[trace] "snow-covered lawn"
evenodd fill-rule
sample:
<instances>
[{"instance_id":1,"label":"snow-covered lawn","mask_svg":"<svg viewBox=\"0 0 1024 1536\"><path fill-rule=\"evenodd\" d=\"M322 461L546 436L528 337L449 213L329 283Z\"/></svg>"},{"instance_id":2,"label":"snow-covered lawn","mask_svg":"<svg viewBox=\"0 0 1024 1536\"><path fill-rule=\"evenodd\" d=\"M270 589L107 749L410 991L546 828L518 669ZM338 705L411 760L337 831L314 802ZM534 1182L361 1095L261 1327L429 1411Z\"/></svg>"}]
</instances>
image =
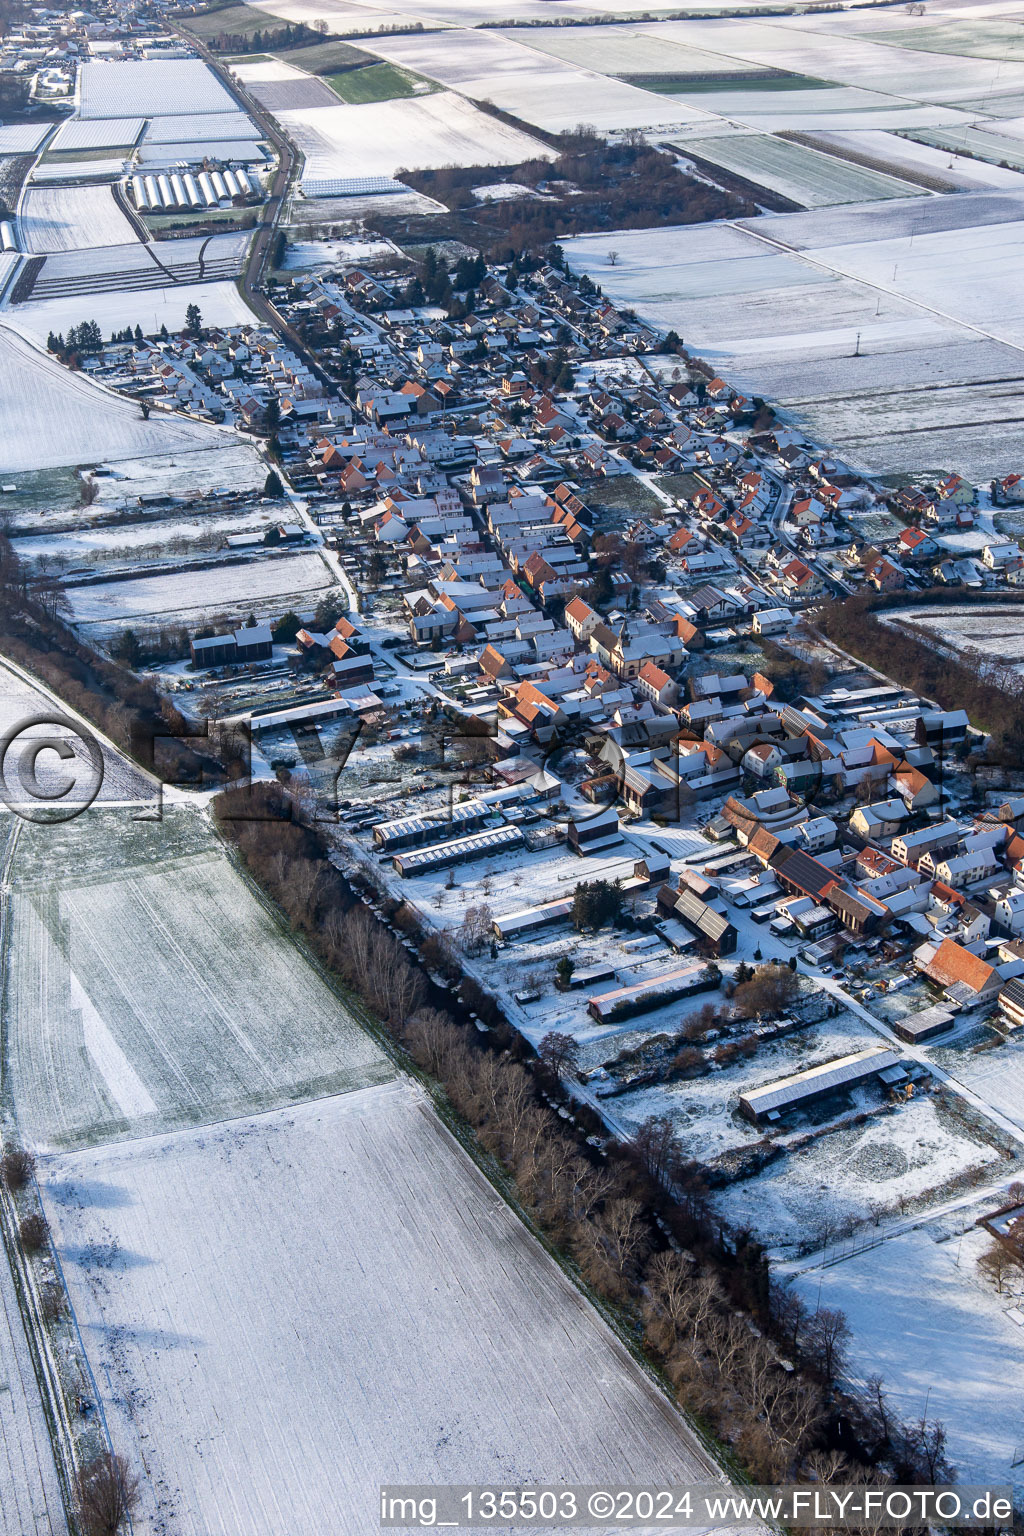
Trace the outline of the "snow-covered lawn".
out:
<instances>
[{"instance_id":1,"label":"snow-covered lawn","mask_svg":"<svg viewBox=\"0 0 1024 1536\"><path fill-rule=\"evenodd\" d=\"M79 186L30 186L23 197L19 220L22 248L33 253L74 252L97 246L113 246L138 242L137 234L114 200L112 188L108 185L83 185Z\"/></svg>"},{"instance_id":2,"label":"snow-covered lawn","mask_svg":"<svg viewBox=\"0 0 1024 1536\"><path fill-rule=\"evenodd\" d=\"M131 623L143 617L187 613L190 622L198 622L198 615L207 612L245 614L254 602L267 601L293 599L302 606L315 605L314 593L332 583L332 575L318 553L270 554L264 559L204 568L199 570L73 587L68 592L75 622L87 624Z\"/></svg>"},{"instance_id":3,"label":"snow-covered lawn","mask_svg":"<svg viewBox=\"0 0 1024 1536\"><path fill-rule=\"evenodd\" d=\"M215 74L200 59L179 60L140 60L118 61L88 60L81 65L79 76L80 116L84 118L143 117L238 112L238 103L224 88Z\"/></svg>"},{"instance_id":4,"label":"snow-covered lawn","mask_svg":"<svg viewBox=\"0 0 1024 1536\"><path fill-rule=\"evenodd\" d=\"M394 256L396 248L390 240L368 237L354 236L348 239L315 241L297 241L287 245L283 263L284 270L304 270L335 267L348 263L360 263Z\"/></svg>"},{"instance_id":5,"label":"snow-covered lawn","mask_svg":"<svg viewBox=\"0 0 1024 1536\"><path fill-rule=\"evenodd\" d=\"M1024 1375L1024 1329L1016 1296L999 1294L977 1271L977 1258L991 1240L985 1232L970 1225L974 1211L952 1226L923 1226L827 1269L810 1271L795 1281L807 1304L841 1308L851 1325L851 1374L862 1381L876 1372L883 1376L890 1401L905 1420L917 1420L924 1414L945 1424L949 1433L948 1452L962 1482L1021 1482L1021 1467L1011 1467L1024 1445L1024 1413L1019 1385Z\"/></svg>"},{"instance_id":6,"label":"snow-covered lawn","mask_svg":"<svg viewBox=\"0 0 1024 1536\"><path fill-rule=\"evenodd\" d=\"M268 914L193 811L165 805L163 822L132 822L124 811L89 812L59 840L51 827L27 829L16 852L7 1030L8 1070L23 1132L36 1146L67 1147L221 1119L386 1081L393 1071L376 1044Z\"/></svg>"},{"instance_id":7,"label":"snow-covered lawn","mask_svg":"<svg viewBox=\"0 0 1024 1536\"><path fill-rule=\"evenodd\" d=\"M164 324L171 333L182 330L187 309L192 302L199 305L204 325L221 326L253 323L254 316L234 282L225 279L202 284L177 284L147 289L89 293L37 300L15 306L6 312L5 319L10 326L43 346L50 331L64 333L85 318L97 321L106 339L112 330L139 325L145 335L157 335Z\"/></svg>"},{"instance_id":8,"label":"snow-covered lawn","mask_svg":"<svg viewBox=\"0 0 1024 1536\"><path fill-rule=\"evenodd\" d=\"M766 1246L783 1250L806 1243L835 1242L837 1224L850 1223L862 1228L861 1237L871 1237L874 1205L896 1215L905 1207L936 1202L963 1176L984 1170L989 1178L997 1178L1006 1166L997 1150L974 1139L930 1098L920 1097L884 1115L830 1134L774 1162L755 1178L737 1183L719 1195L716 1202L735 1228L751 1230Z\"/></svg>"},{"instance_id":9,"label":"snow-covered lawn","mask_svg":"<svg viewBox=\"0 0 1024 1536\"><path fill-rule=\"evenodd\" d=\"M718 1474L681 1419L457 1145L414 1087L403 1081L231 1124L48 1159L42 1169L46 1204L115 1440L145 1472L136 1536L173 1528L177 1536L365 1536L377 1523L381 1482L534 1484L612 1479L623 1483L711 1481Z\"/></svg>"},{"instance_id":10,"label":"snow-covered lawn","mask_svg":"<svg viewBox=\"0 0 1024 1536\"><path fill-rule=\"evenodd\" d=\"M70 372L4 324L0 326L0 416L4 429L0 437L0 471L32 470L66 465L95 464L102 460L155 455L170 456L231 441L229 436L213 427L163 415L143 421L138 406L113 394L82 374Z\"/></svg>"},{"instance_id":11,"label":"snow-covered lawn","mask_svg":"<svg viewBox=\"0 0 1024 1536\"><path fill-rule=\"evenodd\" d=\"M554 153L539 141L486 115L460 96L446 91L427 96L360 105L343 105L281 111L277 115L306 156L305 175L312 180L346 177L392 176L399 169L437 168L445 165L514 164L530 158L551 158Z\"/></svg>"}]
</instances>

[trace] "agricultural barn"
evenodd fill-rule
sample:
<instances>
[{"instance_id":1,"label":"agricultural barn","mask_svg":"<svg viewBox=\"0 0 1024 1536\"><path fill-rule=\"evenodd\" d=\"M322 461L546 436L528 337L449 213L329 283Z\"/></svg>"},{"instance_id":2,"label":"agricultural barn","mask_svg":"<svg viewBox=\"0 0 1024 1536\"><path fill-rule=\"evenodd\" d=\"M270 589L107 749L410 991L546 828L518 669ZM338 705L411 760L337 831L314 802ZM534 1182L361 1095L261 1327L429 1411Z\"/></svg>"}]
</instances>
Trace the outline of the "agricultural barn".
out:
<instances>
[{"instance_id":1,"label":"agricultural barn","mask_svg":"<svg viewBox=\"0 0 1024 1536\"><path fill-rule=\"evenodd\" d=\"M725 916L706 903L695 891L688 889L677 890L664 885L658 893L658 906L668 917L679 919L688 931L703 943L704 951L718 957L734 953L737 945L737 931Z\"/></svg>"},{"instance_id":2,"label":"agricultural barn","mask_svg":"<svg viewBox=\"0 0 1024 1536\"><path fill-rule=\"evenodd\" d=\"M449 867L456 864L512 851L525 841L519 827L505 825L453 840L397 854L393 858L393 867L403 877L416 876L430 871Z\"/></svg>"},{"instance_id":3,"label":"agricultural barn","mask_svg":"<svg viewBox=\"0 0 1024 1536\"><path fill-rule=\"evenodd\" d=\"M755 1124L777 1121L782 1115L835 1091L850 1088L884 1074L886 1082L901 1080L905 1077L899 1057L885 1047L873 1046L856 1053L813 1067L740 1095L739 1107L744 1116Z\"/></svg>"},{"instance_id":4,"label":"agricultural barn","mask_svg":"<svg viewBox=\"0 0 1024 1536\"><path fill-rule=\"evenodd\" d=\"M235 663L245 663L271 659L273 642L269 625L256 625L241 628L230 634L192 640L190 648L193 665L207 667Z\"/></svg>"},{"instance_id":5,"label":"agricultural barn","mask_svg":"<svg viewBox=\"0 0 1024 1536\"><path fill-rule=\"evenodd\" d=\"M482 828L488 818L494 814L494 807L482 801L467 801L453 805L442 813L403 817L381 823L373 829L373 839L378 850L391 853L422 845L445 834L464 835Z\"/></svg>"},{"instance_id":6,"label":"agricultural barn","mask_svg":"<svg viewBox=\"0 0 1024 1536\"><path fill-rule=\"evenodd\" d=\"M579 820L570 820L568 830L568 845L580 857L609 849L622 841L617 813L612 807L598 814Z\"/></svg>"},{"instance_id":7,"label":"agricultural barn","mask_svg":"<svg viewBox=\"0 0 1024 1536\"><path fill-rule=\"evenodd\" d=\"M911 1044L915 1044L952 1029L955 1022L955 1015L949 1010L937 1005L906 1016L893 1022L892 1027L894 1032Z\"/></svg>"}]
</instances>

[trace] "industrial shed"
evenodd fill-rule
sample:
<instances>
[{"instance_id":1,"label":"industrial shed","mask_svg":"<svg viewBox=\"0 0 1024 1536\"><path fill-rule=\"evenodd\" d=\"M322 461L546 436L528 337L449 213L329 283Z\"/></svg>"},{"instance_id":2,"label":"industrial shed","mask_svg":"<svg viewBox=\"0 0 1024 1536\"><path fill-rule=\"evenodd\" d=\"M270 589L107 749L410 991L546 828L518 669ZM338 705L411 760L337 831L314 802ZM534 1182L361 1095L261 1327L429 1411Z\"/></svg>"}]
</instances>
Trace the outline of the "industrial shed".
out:
<instances>
[{"instance_id":1,"label":"industrial shed","mask_svg":"<svg viewBox=\"0 0 1024 1536\"><path fill-rule=\"evenodd\" d=\"M494 918L491 926L497 939L513 942L545 927L555 925L568 919L573 909L573 899L564 899L549 902Z\"/></svg>"},{"instance_id":2,"label":"industrial shed","mask_svg":"<svg viewBox=\"0 0 1024 1536\"><path fill-rule=\"evenodd\" d=\"M523 844L523 834L518 827L505 825L453 840L397 854L393 858L393 867L403 877L414 876L460 863L509 851Z\"/></svg>"},{"instance_id":3,"label":"industrial shed","mask_svg":"<svg viewBox=\"0 0 1024 1536\"><path fill-rule=\"evenodd\" d=\"M786 1113L836 1090L851 1088L893 1068L901 1068L900 1057L885 1047L873 1046L863 1050L805 1070L740 1095L739 1106L741 1113L755 1124L776 1120Z\"/></svg>"},{"instance_id":4,"label":"industrial shed","mask_svg":"<svg viewBox=\"0 0 1024 1536\"><path fill-rule=\"evenodd\" d=\"M665 974L588 999L588 1011L598 1023L608 1023L663 1006L693 992L704 990L707 986L705 965L694 963Z\"/></svg>"}]
</instances>

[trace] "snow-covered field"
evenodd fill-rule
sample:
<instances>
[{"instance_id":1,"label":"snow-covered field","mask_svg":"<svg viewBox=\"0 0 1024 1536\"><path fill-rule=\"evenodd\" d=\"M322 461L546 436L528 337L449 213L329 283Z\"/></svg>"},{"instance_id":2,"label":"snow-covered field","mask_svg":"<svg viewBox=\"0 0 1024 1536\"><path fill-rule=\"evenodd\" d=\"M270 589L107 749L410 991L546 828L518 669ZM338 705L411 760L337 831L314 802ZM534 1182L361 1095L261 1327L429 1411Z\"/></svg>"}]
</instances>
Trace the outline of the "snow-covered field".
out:
<instances>
[{"instance_id":1,"label":"snow-covered field","mask_svg":"<svg viewBox=\"0 0 1024 1536\"><path fill-rule=\"evenodd\" d=\"M719 134L708 138L690 137L679 140L677 146L683 154L694 154L809 208L915 195L915 189L907 183L885 174L842 160L806 146L769 135L737 134Z\"/></svg>"},{"instance_id":2,"label":"snow-covered field","mask_svg":"<svg viewBox=\"0 0 1024 1536\"><path fill-rule=\"evenodd\" d=\"M93 811L71 824L62 840L48 827L26 829L18 846L13 874L13 927L7 1027L8 1070L23 1133L38 1146L65 1147L223 1119L386 1081L393 1073L389 1063L346 1006L313 969L253 894L193 810L165 806L163 822L132 822L123 811Z\"/></svg>"},{"instance_id":3,"label":"snow-covered field","mask_svg":"<svg viewBox=\"0 0 1024 1536\"><path fill-rule=\"evenodd\" d=\"M833 146L840 151L850 151L863 155L891 168L896 175L902 170L934 178L937 183L969 190L992 188L1024 191L1024 177L1019 171L988 164L973 157L933 147L893 133L874 130L815 133L815 139L824 149Z\"/></svg>"},{"instance_id":4,"label":"snow-covered field","mask_svg":"<svg viewBox=\"0 0 1024 1536\"><path fill-rule=\"evenodd\" d=\"M1024 1328L1017 1294L997 1295L994 1286L977 1272L977 1258L990 1241L987 1234L971 1225L976 1210L949 1224L927 1224L831 1267L810 1271L794 1282L812 1309L817 1305L841 1308L851 1325L851 1375L862 1381L876 1373L883 1376L891 1403L907 1422L926 1416L944 1423L949 1433L948 1453L963 1482L1021 1482L1021 1467L1013 1465L1024 1445L1024 1413L1019 1386L1024 1372Z\"/></svg>"},{"instance_id":5,"label":"snow-covered field","mask_svg":"<svg viewBox=\"0 0 1024 1536\"><path fill-rule=\"evenodd\" d=\"M559 132L586 121L605 131L633 127L646 128L690 121L698 115L675 100L561 62L492 31L450 31L373 39L367 44L380 56L448 86L473 99L486 100L545 130Z\"/></svg>"},{"instance_id":6,"label":"snow-covered field","mask_svg":"<svg viewBox=\"0 0 1024 1536\"><path fill-rule=\"evenodd\" d=\"M529 158L551 158L554 153L539 141L484 114L460 96L448 91L419 97L362 105L339 105L278 112L277 116L306 156L304 175L312 180L345 177L391 176L400 168L412 169L437 168L445 165L514 164Z\"/></svg>"},{"instance_id":7,"label":"snow-covered field","mask_svg":"<svg viewBox=\"0 0 1024 1536\"><path fill-rule=\"evenodd\" d=\"M136 232L116 203L111 188L105 185L83 185L79 186L30 186L24 195L19 216L22 248L33 253L70 252L82 251L89 247L107 247L139 241Z\"/></svg>"},{"instance_id":8,"label":"snow-covered field","mask_svg":"<svg viewBox=\"0 0 1024 1536\"><path fill-rule=\"evenodd\" d=\"M5 1536L67 1536L67 1523L49 1439L49 1432L30 1355L10 1267L5 1254L0 1265L0 1411L0 1443L4 1448L0 1460L0 1533Z\"/></svg>"},{"instance_id":9,"label":"snow-covered field","mask_svg":"<svg viewBox=\"0 0 1024 1536\"><path fill-rule=\"evenodd\" d=\"M4 324L0 326L0 417L5 427L0 439L0 471L16 471L82 464L95 464L106 459L170 456L213 446L228 439L217 428L168 416L153 416L146 422L135 404L121 398L79 373L70 372Z\"/></svg>"},{"instance_id":10,"label":"snow-covered field","mask_svg":"<svg viewBox=\"0 0 1024 1536\"><path fill-rule=\"evenodd\" d=\"M416 1088L401 1082L222 1126L49 1159L43 1164L44 1197L115 1437L146 1472L136 1536L173 1528L177 1536L365 1536L378 1520L378 1487L385 1482L528 1484L611 1479L627 1484L711 1481L718 1473L672 1408L443 1128Z\"/></svg>"},{"instance_id":11,"label":"snow-covered field","mask_svg":"<svg viewBox=\"0 0 1024 1536\"><path fill-rule=\"evenodd\" d=\"M377 238L354 236L349 239L312 241L295 241L287 246L283 262L283 270L311 270L335 267L348 263L357 263L393 257L397 249L390 240Z\"/></svg>"},{"instance_id":12,"label":"snow-covered field","mask_svg":"<svg viewBox=\"0 0 1024 1536\"><path fill-rule=\"evenodd\" d=\"M564 242L572 264L589 272L614 300L629 305L664 329L674 328L735 385L777 401L819 438L866 468L876 470L955 469L978 482L1017 468L1015 421L1024 424L1024 408L1011 382L1024 376L1024 301L1016 275L1024 255L1024 196L1004 191L914 198L694 228L578 237ZM614 268L607 261L612 245L619 254Z\"/></svg>"},{"instance_id":13,"label":"snow-covered field","mask_svg":"<svg viewBox=\"0 0 1024 1536\"><path fill-rule=\"evenodd\" d=\"M1004 662L1019 670L1024 670L1022 651L1024 647L1024 607L986 604L983 608L953 605L922 609L898 609L885 614L888 620L899 620L960 650L968 649L979 653L991 662Z\"/></svg>"},{"instance_id":14,"label":"snow-covered field","mask_svg":"<svg viewBox=\"0 0 1024 1536\"><path fill-rule=\"evenodd\" d=\"M331 574L319 554L309 552L268 556L258 561L247 561L199 570L74 587L68 592L74 621L81 624L124 624L149 616L187 614L190 622L199 622L199 614L246 614L254 604L289 607L306 599L332 582Z\"/></svg>"},{"instance_id":15,"label":"snow-covered field","mask_svg":"<svg viewBox=\"0 0 1024 1536\"><path fill-rule=\"evenodd\" d=\"M172 286L73 295L30 301L8 310L4 318L11 327L44 346L50 331L62 333L85 318L98 322L105 337L113 330L128 325L139 325L145 335L157 335L164 324L170 332L180 331L184 324L186 311L190 304L198 303L205 325L224 326L252 323L254 316L234 283L225 279L201 284L176 284Z\"/></svg>"},{"instance_id":16,"label":"snow-covered field","mask_svg":"<svg viewBox=\"0 0 1024 1536\"><path fill-rule=\"evenodd\" d=\"M150 557L166 561L189 551L189 546L206 544L237 532L264 531L275 522L280 523L280 505L271 504L219 513L182 510L178 516L146 517L137 522L93 527L81 524L70 529L17 538L12 541L19 556L29 561L50 560L59 557L64 563L77 566L92 561L128 560ZM97 482L109 490L109 482Z\"/></svg>"},{"instance_id":17,"label":"snow-covered field","mask_svg":"<svg viewBox=\"0 0 1024 1536\"><path fill-rule=\"evenodd\" d=\"M26 740L57 736L71 746L82 767L44 753L37 760L37 772L41 784L57 789L73 780L73 787L65 793L68 804L79 803L90 796L95 787L95 776L87 749L82 739L61 728L40 724L29 728ZM3 663L0 667L0 735L5 737L28 723L65 712L47 694ZM153 800L153 787L141 772L110 748L103 746L103 777L95 804L132 802L149 806ZM20 744L12 742L12 758L4 764L13 790L18 782L16 763ZM55 839L61 834L54 826L44 826L38 835ZM36 833L29 827L19 827L15 823L27 846ZM5 817L0 842L7 834L11 819Z\"/></svg>"},{"instance_id":18,"label":"snow-covered field","mask_svg":"<svg viewBox=\"0 0 1024 1536\"><path fill-rule=\"evenodd\" d=\"M147 118L175 114L182 115L238 112L238 104L224 88L215 74L199 59L179 60L139 60L117 61L88 60L82 64L79 74L79 115L84 118L135 117Z\"/></svg>"}]
</instances>

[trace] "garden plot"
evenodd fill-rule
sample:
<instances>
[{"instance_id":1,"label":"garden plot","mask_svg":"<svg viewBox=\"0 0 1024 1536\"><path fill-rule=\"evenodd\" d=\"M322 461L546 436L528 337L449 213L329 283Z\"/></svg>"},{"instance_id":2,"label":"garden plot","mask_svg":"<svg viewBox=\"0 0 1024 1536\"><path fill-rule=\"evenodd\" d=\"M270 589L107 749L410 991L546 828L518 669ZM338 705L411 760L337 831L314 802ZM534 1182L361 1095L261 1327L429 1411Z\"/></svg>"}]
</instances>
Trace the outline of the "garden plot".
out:
<instances>
[{"instance_id":1,"label":"garden plot","mask_svg":"<svg viewBox=\"0 0 1024 1536\"><path fill-rule=\"evenodd\" d=\"M137 243L139 238L134 228L115 201L111 187L104 185L30 186L23 197L18 220L23 248L31 253L44 254L52 252L84 252L87 248Z\"/></svg>"},{"instance_id":2,"label":"garden plot","mask_svg":"<svg viewBox=\"0 0 1024 1536\"><path fill-rule=\"evenodd\" d=\"M88 60L81 65L79 73L79 115L83 118L149 118L167 115L218 114L238 112L238 104L203 61L193 60L152 60L110 61Z\"/></svg>"},{"instance_id":3,"label":"garden plot","mask_svg":"<svg viewBox=\"0 0 1024 1536\"><path fill-rule=\"evenodd\" d=\"M170 332L180 331L185 323L186 310L191 303L199 304L204 324L214 326L250 325L255 318L233 282L227 279L200 284L179 283L162 287L94 292L30 301L7 311L6 319L13 328L43 346L50 331L62 333L85 318L96 321L105 335L126 325L139 325L145 335L156 336L164 324Z\"/></svg>"},{"instance_id":4,"label":"garden plot","mask_svg":"<svg viewBox=\"0 0 1024 1536\"><path fill-rule=\"evenodd\" d=\"M699 115L681 103L597 74L569 66L493 32L448 32L372 39L373 51L386 59L476 99L486 100L526 121L551 132L567 130L584 120L603 130L666 125L694 119ZM478 163L503 163L494 159Z\"/></svg>"},{"instance_id":5,"label":"garden plot","mask_svg":"<svg viewBox=\"0 0 1024 1536\"><path fill-rule=\"evenodd\" d=\"M5 427L0 442L0 471L5 472L97 463L105 459L134 458L158 455L165 461L170 456L193 449L210 448L225 440L225 434L215 427L168 416L143 420L137 405L118 396L81 374L68 371L5 324L0 325L0 417Z\"/></svg>"},{"instance_id":6,"label":"garden plot","mask_svg":"<svg viewBox=\"0 0 1024 1536\"><path fill-rule=\"evenodd\" d=\"M728 1065L703 1077L644 1087L602 1100L602 1107L607 1107L630 1134L650 1115L668 1114L684 1154L707 1162L732 1150L756 1145L765 1134L740 1115L737 1105L740 1093L876 1044L878 1038L855 1016L845 1012L760 1046L751 1059ZM586 1062L589 1066L614 1057L619 1051L658 1031L648 1028L638 1032L634 1022L628 1034L610 1039L606 1050L599 1056L595 1045L588 1047ZM674 1006L671 1018L662 1019L659 1030L677 1029L707 1001L716 1002L716 994L708 993ZM656 1015L643 1016L645 1024Z\"/></svg>"},{"instance_id":7,"label":"garden plot","mask_svg":"<svg viewBox=\"0 0 1024 1536\"><path fill-rule=\"evenodd\" d=\"M799 1276L794 1283L812 1310L819 1305L843 1310L851 1329L849 1374L862 1383L874 1373L882 1376L892 1405L905 1421L917 1421L924 1413L947 1426L949 1458L962 1482L1020 1483L1021 1466L1012 1467L1024 1439L1020 1384L1024 1370L1024 1329L1018 1324L1021 1313L1016 1294L1000 1294L977 1272L977 1259L990 1241L988 1235L970 1224L981 1208L960 1216L956 1224L922 1226L835 1265Z\"/></svg>"},{"instance_id":8,"label":"garden plot","mask_svg":"<svg viewBox=\"0 0 1024 1536\"><path fill-rule=\"evenodd\" d=\"M70 152L95 149L134 146L145 126L145 118L84 119L76 118L63 122L49 146L50 151Z\"/></svg>"},{"instance_id":9,"label":"garden plot","mask_svg":"<svg viewBox=\"0 0 1024 1536\"><path fill-rule=\"evenodd\" d=\"M142 517L136 521L96 527L78 525L70 529L15 538L12 542L18 555L29 562L42 563L44 567L128 562L139 560L168 563L206 548L217 549L228 535L240 532L264 532L280 520L281 508L268 503L217 513L181 511L178 516Z\"/></svg>"},{"instance_id":10,"label":"garden plot","mask_svg":"<svg viewBox=\"0 0 1024 1536\"><path fill-rule=\"evenodd\" d=\"M515 1486L596 1479L626 1483L717 1481L722 1475L681 1418L447 1133L416 1089L399 1083L208 1130L46 1160L44 1198L115 1438L146 1471L138 1536L171 1527L180 1536L262 1536L271 1529L295 1536L364 1536L378 1521L381 1482L484 1482Z\"/></svg>"},{"instance_id":11,"label":"garden plot","mask_svg":"<svg viewBox=\"0 0 1024 1536\"><path fill-rule=\"evenodd\" d=\"M736 173L753 182L809 208L893 198L926 193L896 178L834 157L803 145L768 135L733 134L707 138L691 137L678 141L677 147L684 154L691 154Z\"/></svg>"},{"instance_id":12,"label":"garden plot","mask_svg":"<svg viewBox=\"0 0 1024 1536\"><path fill-rule=\"evenodd\" d=\"M195 623L202 614L246 614L254 607L281 611L295 605L310 606L311 595L334 583L330 570L317 552L263 556L228 564L207 566L199 570L73 587L69 593L73 618L77 624L115 626L144 618L184 613Z\"/></svg>"},{"instance_id":13,"label":"garden plot","mask_svg":"<svg viewBox=\"0 0 1024 1536\"><path fill-rule=\"evenodd\" d=\"M723 1214L738 1230L750 1230L764 1244L781 1253L825 1247L856 1227L869 1237L874 1216L925 1209L963 1188L971 1179L996 1178L1012 1168L996 1149L977 1139L932 1097L919 1097L865 1123L829 1133L773 1162L755 1178L739 1182L717 1196L716 1203ZM878 1094L863 1096L877 1102Z\"/></svg>"},{"instance_id":14,"label":"garden plot","mask_svg":"<svg viewBox=\"0 0 1024 1536\"><path fill-rule=\"evenodd\" d=\"M158 118L151 122L145 137L146 144L179 142L184 143L211 140L237 140L258 139L262 136L258 127L245 112L234 112L202 114L198 117L169 115Z\"/></svg>"},{"instance_id":15,"label":"garden plot","mask_svg":"<svg viewBox=\"0 0 1024 1536\"><path fill-rule=\"evenodd\" d=\"M36 153L52 129L53 124L43 124L14 124L0 125L0 155L19 155Z\"/></svg>"},{"instance_id":16,"label":"garden plot","mask_svg":"<svg viewBox=\"0 0 1024 1536\"><path fill-rule=\"evenodd\" d=\"M304 177L312 180L352 177L392 176L401 167L427 169L448 165L511 164L534 158L552 159L554 151L524 133L482 113L462 97L447 91L426 96L357 106L341 105L278 113L280 120L305 155Z\"/></svg>"},{"instance_id":17,"label":"garden plot","mask_svg":"<svg viewBox=\"0 0 1024 1536\"><path fill-rule=\"evenodd\" d=\"M859 130L851 132L823 132L814 134L815 141L825 150L834 149L841 155L847 152L868 158L896 174L904 172L912 177L917 175L933 183L937 189L955 188L970 191L982 189L999 189L1024 192L1024 178L1019 171L980 162L976 158L933 147L893 133L870 130ZM1020 158L1024 165L1024 143L1020 147Z\"/></svg>"},{"instance_id":18,"label":"garden plot","mask_svg":"<svg viewBox=\"0 0 1024 1536\"><path fill-rule=\"evenodd\" d=\"M1024 671L1024 606L986 605L982 607L955 606L919 609L896 609L885 614L888 621L898 620L960 651L971 650L990 662L1003 662L1015 670Z\"/></svg>"},{"instance_id":19,"label":"garden plot","mask_svg":"<svg viewBox=\"0 0 1024 1536\"><path fill-rule=\"evenodd\" d=\"M130 822L122 811L94 811L72 824L72 862L62 870L40 827L19 842L12 877L12 946L6 1042L8 1082L25 1136L36 1146L67 1147L215 1120L384 1082L392 1076L392 1067L343 1001L327 985L255 896L207 832L200 851L190 849L203 831L196 812L165 805L163 822ZM175 847L177 817L186 819L184 850Z\"/></svg>"}]
</instances>

